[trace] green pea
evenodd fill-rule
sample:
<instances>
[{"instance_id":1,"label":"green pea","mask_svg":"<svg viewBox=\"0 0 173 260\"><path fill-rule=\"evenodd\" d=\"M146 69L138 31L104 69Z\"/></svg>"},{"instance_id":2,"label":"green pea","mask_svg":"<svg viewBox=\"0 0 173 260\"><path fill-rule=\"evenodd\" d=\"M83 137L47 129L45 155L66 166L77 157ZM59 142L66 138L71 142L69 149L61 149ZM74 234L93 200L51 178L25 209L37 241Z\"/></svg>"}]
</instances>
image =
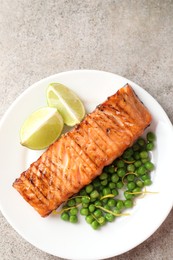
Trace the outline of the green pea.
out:
<instances>
[{"instance_id":1,"label":"green pea","mask_svg":"<svg viewBox=\"0 0 173 260\"><path fill-rule=\"evenodd\" d=\"M124 186L123 182L122 181L118 181L120 182L117 182L117 188L120 189Z\"/></svg>"},{"instance_id":2,"label":"green pea","mask_svg":"<svg viewBox=\"0 0 173 260\"><path fill-rule=\"evenodd\" d=\"M105 196L109 194L111 194L111 189L108 187L107 187L103 189L103 195Z\"/></svg>"},{"instance_id":3,"label":"green pea","mask_svg":"<svg viewBox=\"0 0 173 260\"><path fill-rule=\"evenodd\" d=\"M86 203L82 202L82 207L84 208L88 208L89 204L90 203Z\"/></svg>"},{"instance_id":4,"label":"green pea","mask_svg":"<svg viewBox=\"0 0 173 260\"><path fill-rule=\"evenodd\" d=\"M133 190L136 186L137 185L133 182L129 182L128 184L127 182L127 187L129 190Z\"/></svg>"},{"instance_id":5,"label":"green pea","mask_svg":"<svg viewBox=\"0 0 173 260\"><path fill-rule=\"evenodd\" d=\"M144 181L144 185L147 186L151 185L152 183L151 179L147 179L145 180Z\"/></svg>"},{"instance_id":6,"label":"green pea","mask_svg":"<svg viewBox=\"0 0 173 260\"><path fill-rule=\"evenodd\" d=\"M98 218L98 222L102 227L106 222L106 218L103 216L102 216Z\"/></svg>"},{"instance_id":7,"label":"green pea","mask_svg":"<svg viewBox=\"0 0 173 260\"><path fill-rule=\"evenodd\" d=\"M129 157L127 161L129 162L133 162L134 161L134 157L132 156L130 157Z\"/></svg>"},{"instance_id":8,"label":"green pea","mask_svg":"<svg viewBox=\"0 0 173 260\"><path fill-rule=\"evenodd\" d=\"M116 207L117 208L113 209L113 213L117 214L121 214L121 210Z\"/></svg>"},{"instance_id":9,"label":"green pea","mask_svg":"<svg viewBox=\"0 0 173 260\"><path fill-rule=\"evenodd\" d=\"M100 187L98 188L97 189L98 192L102 192L102 191L105 186L100 183Z\"/></svg>"},{"instance_id":10,"label":"green pea","mask_svg":"<svg viewBox=\"0 0 173 260\"><path fill-rule=\"evenodd\" d=\"M116 207L120 210L124 208L124 204L122 200L118 200L117 203Z\"/></svg>"},{"instance_id":11,"label":"green pea","mask_svg":"<svg viewBox=\"0 0 173 260\"><path fill-rule=\"evenodd\" d=\"M118 160L117 164L116 164L118 168L124 168L125 164L126 163L122 160Z\"/></svg>"},{"instance_id":12,"label":"green pea","mask_svg":"<svg viewBox=\"0 0 173 260\"><path fill-rule=\"evenodd\" d=\"M99 192L96 190L94 190L90 193L90 197L94 199L98 198L99 196Z\"/></svg>"},{"instance_id":13,"label":"green pea","mask_svg":"<svg viewBox=\"0 0 173 260\"><path fill-rule=\"evenodd\" d=\"M77 205L76 204L76 203L75 199L71 199L67 201L67 205L70 207Z\"/></svg>"},{"instance_id":14,"label":"green pea","mask_svg":"<svg viewBox=\"0 0 173 260\"><path fill-rule=\"evenodd\" d=\"M132 194L127 193L132 191L130 191L130 190L126 190L124 193L124 197L127 199L131 199L135 196Z\"/></svg>"},{"instance_id":15,"label":"green pea","mask_svg":"<svg viewBox=\"0 0 173 260\"><path fill-rule=\"evenodd\" d=\"M104 180L107 179L108 175L107 173L103 172L99 177L100 180Z\"/></svg>"},{"instance_id":16,"label":"green pea","mask_svg":"<svg viewBox=\"0 0 173 260\"><path fill-rule=\"evenodd\" d=\"M147 159L148 157L148 152L146 151L141 151L143 152L139 152L141 153L139 154L141 159Z\"/></svg>"},{"instance_id":17,"label":"green pea","mask_svg":"<svg viewBox=\"0 0 173 260\"><path fill-rule=\"evenodd\" d=\"M107 213L106 212L105 217L108 222L113 222L115 218L115 216L109 213Z\"/></svg>"},{"instance_id":18,"label":"green pea","mask_svg":"<svg viewBox=\"0 0 173 260\"><path fill-rule=\"evenodd\" d=\"M138 143L135 143L132 147L133 150L136 151L140 150L140 147Z\"/></svg>"},{"instance_id":19,"label":"green pea","mask_svg":"<svg viewBox=\"0 0 173 260\"><path fill-rule=\"evenodd\" d=\"M103 205L102 204L100 200L97 200L94 204L96 207L99 206Z\"/></svg>"},{"instance_id":20,"label":"green pea","mask_svg":"<svg viewBox=\"0 0 173 260\"><path fill-rule=\"evenodd\" d=\"M137 141L137 143L138 143L140 147L144 147L146 143L144 139L143 138L139 138Z\"/></svg>"},{"instance_id":21,"label":"green pea","mask_svg":"<svg viewBox=\"0 0 173 260\"><path fill-rule=\"evenodd\" d=\"M76 215L73 216L72 214L69 219L70 222L73 223L77 223L78 221L78 219Z\"/></svg>"},{"instance_id":22,"label":"green pea","mask_svg":"<svg viewBox=\"0 0 173 260\"><path fill-rule=\"evenodd\" d=\"M98 198L94 199L96 198L91 198L90 201L90 203L94 203L97 199Z\"/></svg>"},{"instance_id":23,"label":"green pea","mask_svg":"<svg viewBox=\"0 0 173 260\"><path fill-rule=\"evenodd\" d=\"M78 211L78 209L76 208L72 208L72 210L71 208L69 212L71 216L72 214L73 216L77 215Z\"/></svg>"},{"instance_id":24,"label":"green pea","mask_svg":"<svg viewBox=\"0 0 173 260\"><path fill-rule=\"evenodd\" d=\"M79 195L82 196L87 195L86 191L84 190L86 189L82 189L81 191L80 189Z\"/></svg>"},{"instance_id":25,"label":"green pea","mask_svg":"<svg viewBox=\"0 0 173 260\"><path fill-rule=\"evenodd\" d=\"M143 158L145 159L141 159L141 162L144 164L150 160L149 158Z\"/></svg>"},{"instance_id":26,"label":"green pea","mask_svg":"<svg viewBox=\"0 0 173 260\"><path fill-rule=\"evenodd\" d=\"M76 204L80 204L82 200L82 198L80 197L75 197L75 200Z\"/></svg>"},{"instance_id":27,"label":"green pea","mask_svg":"<svg viewBox=\"0 0 173 260\"><path fill-rule=\"evenodd\" d=\"M151 142L155 141L156 137L154 133L152 132L148 132L147 135L147 139L150 143Z\"/></svg>"},{"instance_id":28,"label":"green pea","mask_svg":"<svg viewBox=\"0 0 173 260\"><path fill-rule=\"evenodd\" d=\"M108 180L107 179L103 179L105 180L101 181L101 185L106 186L108 184Z\"/></svg>"},{"instance_id":29,"label":"green pea","mask_svg":"<svg viewBox=\"0 0 173 260\"><path fill-rule=\"evenodd\" d=\"M107 204L108 204L109 207L114 207L116 205L116 201L115 200L111 198L112 199L109 199Z\"/></svg>"},{"instance_id":30,"label":"green pea","mask_svg":"<svg viewBox=\"0 0 173 260\"><path fill-rule=\"evenodd\" d=\"M133 174L128 174L126 178L127 178L127 181L131 182L129 181L134 181L135 177L135 175Z\"/></svg>"},{"instance_id":31,"label":"green pea","mask_svg":"<svg viewBox=\"0 0 173 260\"><path fill-rule=\"evenodd\" d=\"M108 204L107 204L105 206L104 204L104 208L107 210L110 210L110 208Z\"/></svg>"},{"instance_id":32,"label":"green pea","mask_svg":"<svg viewBox=\"0 0 173 260\"><path fill-rule=\"evenodd\" d=\"M81 215L86 216L90 213L89 212L88 208L81 208L80 213Z\"/></svg>"},{"instance_id":33,"label":"green pea","mask_svg":"<svg viewBox=\"0 0 173 260\"><path fill-rule=\"evenodd\" d=\"M111 177L111 181L114 183L117 183L119 179L119 176L117 174L113 174Z\"/></svg>"},{"instance_id":34,"label":"green pea","mask_svg":"<svg viewBox=\"0 0 173 260\"><path fill-rule=\"evenodd\" d=\"M144 182L146 179L150 179L150 176L147 174L145 174L141 176L141 178Z\"/></svg>"},{"instance_id":35,"label":"green pea","mask_svg":"<svg viewBox=\"0 0 173 260\"><path fill-rule=\"evenodd\" d=\"M141 189L140 187L136 187L132 192L137 194L133 194L136 196L140 195Z\"/></svg>"},{"instance_id":36,"label":"green pea","mask_svg":"<svg viewBox=\"0 0 173 260\"><path fill-rule=\"evenodd\" d=\"M134 153L132 148L127 148L123 154L123 158L125 159L129 159L133 154Z\"/></svg>"},{"instance_id":37,"label":"green pea","mask_svg":"<svg viewBox=\"0 0 173 260\"><path fill-rule=\"evenodd\" d=\"M132 208L133 206L133 201L129 199L126 199L124 202L125 209L126 208Z\"/></svg>"},{"instance_id":38,"label":"green pea","mask_svg":"<svg viewBox=\"0 0 173 260\"><path fill-rule=\"evenodd\" d=\"M100 227L100 225L95 219L91 224L92 228L96 230Z\"/></svg>"},{"instance_id":39,"label":"green pea","mask_svg":"<svg viewBox=\"0 0 173 260\"><path fill-rule=\"evenodd\" d=\"M86 186L85 190L87 193L91 193L92 192L94 188L92 184L90 184Z\"/></svg>"},{"instance_id":40,"label":"green pea","mask_svg":"<svg viewBox=\"0 0 173 260\"><path fill-rule=\"evenodd\" d=\"M89 210L91 213L95 211L95 205L94 204L90 204L88 210L89 208Z\"/></svg>"},{"instance_id":41,"label":"green pea","mask_svg":"<svg viewBox=\"0 0 173 260\"><path fill-rule=\"evenodd\" d=\"M108 167L108 172L110 173L114 173L115 171L115 167L112 165Z\"/></svg>"},{"instance_id":42,"label":"green pea","mask_svg":"<svg viewBox=\"0 0 173 260\"><path fill-rule=\"evenodd\" d=\"M91 224L93 222L94 218L92 215L87 215L85 218L86 222L89 224Z\"/></svg>"},{"instance_id":43,"label":"green pea","mask_svg":"<svg viewBox=\"0 0 173 260\"><path fill-rule=\"evenodd\" d=\"M69 219L69 214L67 212L63 212L61 215L61 219L65 221L68 221Z\"/></svg>"},{"instance_id":44,"label":"green pea","mask_svg":"<svg viewBox=\"0 0 173 260\"><path fill-rule=\"evenodd\" d=\"M127 167L127 171L130 172L134 172L135 170L135 165L133 164L129 164Z\"/></svg>"},{"instance_id":45,"label":"green pea","mask_svg":"<svg viewBox=\"0 0 173 260\"><path fill-rule=\"evenodd\" d=\"M100 209L96 209L93 214L95 214L93 215L97 218L101 216L102 215L102 211Z\"/></svg>"},{"instance_id":46,"label":"green pea","mask_svg":"<svg viewBox=\"0 0 173 260\"><path fill-rule=\"evenodd\" d=\"M119 193L117 189L112 189L111 193L116 197Z\"/></svg>"},{"instance_id":47,"label":"green pea","mask_svg":"<svg viewBox=\"0 0 173 260\"><path fill-rule=\"evenodd\" d=\"M108 202L108 198L104 198L103 200L102 198L102 203L105 204Z\"/></svg>"},{"instance_id":48,"label":"green pea","mask_svg":"<svg viewBox=\"0 0 173 260\"><path fill-rule=\"evenodd\" d=\"M114 182L110 182L109 185L110 190L111 189L115 189L116 188L116 184Z\"/></svg>"},{"instance_id":49,"label":"green pea","mask_svg":"<svg viewBox=\"0 0 173 260\"><path fill-rule=\"evenodd\" d=\"M150 142L148 143L147 143L146 147L147 151L152 151L154 148L154 143Z\"/></svg>"},{"instance_id":50,"label":"green pea","mask_svg":"<svg viewBox=\"0 0 173 260\"><path fill-rule=\"evenodd\" d=\"M145 164L145 168L150 171L152 171L154 168L154 164L151 162L146 162Z\"/></svg>"},{"instance_id":51,"label":"green pea","mask_svg":"<svg viewBox=\"0 0 173 260\"><path fill-rule=\"evenodd\" d=\"M138 161L134 162L134 166L137 168L139 168L142 164L140 160L136 160Z\"/></svg>"},{"instance_id":52,"label":"green pea","mask_svg":"<svg viewBox=\"0 0 173 260\"><path fill-rule=\"evenodd\" d=\"M123 168L119 168L117 171L117 173L119 177L123 177L126 173L125 169Z\"/></svg>"},{"instance_id":53,"label":"green pea","mask_svg":"<svg viewBox=\"0 0 173 260\"><path fill-rule=\"evenodd\" d=\"M144 184L141 180L137 180L136 183L137 186L141 188L145 185Z\"/></svg>"},{"instance_id":54,"label":"green pea","mask_svg":"<svg viewBox=\"0 0 173 260\"><path fill-rule=\"evenodd\" d=\"M137 170L138 175L144 175L147 171L145 167L146 166L141 165L143 166L140 166Z\"/></svg>"},{"instance_id":55,"label":"green pea","mask_svg":"<svg viewBox=\"0 0 173 260\"><path fill-rule=\"evenodd\" d=\"M84 196L83 198L82 196L82 203L88 204L90 202L90 198L88 196Z\"/></svg>"},{"instance_id":56,"label":"green pea","mask_svg":"<svg viewBox=\"0 0 173 260\"><path fill-rule=\"evenodd\" d=\"M135 152L134 153L134 158L135 160L139 160L140 158L139 152L137 151Z\"/></svg>"},{"instance_id":57,"label":"green pea","mask_svg":"<svg viewBox=\"0 0 173 260\"><path fill-rule=\"evenodd\" d=\"M94 189L95 188L101 187L100 186L100 181L97 177L93 182ZM84 193L84 195L85 195L85 194Z\"/></svg>"}]
</instances>

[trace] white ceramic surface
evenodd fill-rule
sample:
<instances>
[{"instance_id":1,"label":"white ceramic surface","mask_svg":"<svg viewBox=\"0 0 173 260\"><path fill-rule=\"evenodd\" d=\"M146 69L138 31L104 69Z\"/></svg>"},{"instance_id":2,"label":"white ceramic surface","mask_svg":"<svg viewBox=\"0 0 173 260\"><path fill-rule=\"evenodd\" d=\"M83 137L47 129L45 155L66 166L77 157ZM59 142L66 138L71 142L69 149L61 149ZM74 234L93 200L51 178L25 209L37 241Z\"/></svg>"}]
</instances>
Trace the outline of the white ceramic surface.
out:
<instances>
[{"instance_id":1,"label":"white ceramic surface","mask_svg":"<svg viewBox=\"0 0 173 260\"><path fill-rule=\"evenodd\" d=\"M100 71L83 70L66 72L51 76L36 83L29 88L13 103L4 116L1 121L0 128L0 158L2 159L0 167L0 207L2 212L8 221L18 233L33 245L44 251L57 256L70 259L102 259L121 254L133 248L145 240L156 231L168 215L173 205L173 192L172 185L173 181L172 166L173 131L172 126L166 114L161 107L153 97L143 89L134 83L117 75ZM91 112L98 104L102 102L109 96L113 94L121 87L127 83L130 83L138 96L150 111L153 117L153 121L149 129L155 132L157 136L157 146L151 158L156 166L155 170L152 174L153 184L149 188L150 191L158 191L158 194L148 195L142 199L137 201L136 207L129 211L131 216L117 218L115 222L107 225L98 231L94 231L81 217L79 224L75 225L64 222L57 216L50 216L46 218L41 218L29 204L25 202L12 186L13 181L18 177L22 171L26 170L32 161L37 159L41 152L33 151L21 146L19 142L19 130L24 120L30 113L39 108L46 105L46 98L45 94L47 86L51 82L59 82L68 86L76 92L82 100L86 108L87 112Z\"/></svg>"}]
</instances>

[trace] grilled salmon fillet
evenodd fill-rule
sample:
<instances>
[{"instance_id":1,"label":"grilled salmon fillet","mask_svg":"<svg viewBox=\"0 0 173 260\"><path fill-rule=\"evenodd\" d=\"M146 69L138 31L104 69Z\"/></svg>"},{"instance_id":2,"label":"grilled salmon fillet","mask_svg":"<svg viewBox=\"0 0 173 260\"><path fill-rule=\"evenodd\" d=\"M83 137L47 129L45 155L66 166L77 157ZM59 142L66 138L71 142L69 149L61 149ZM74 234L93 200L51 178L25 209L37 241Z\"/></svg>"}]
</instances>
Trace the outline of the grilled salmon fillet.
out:
<instances>
[{"instance_id":1,"label":"grilled salmon fillet","mask_svg":"<svg viewBox=\"0 0 173 260\"><path fill-rule=\"evenodd\" d=\"M130 147L139 136L141 136L146 127L149 125L152 119L151 115L147 109L138 98L129 84L127 84L95 109L94 111L86 116L83 121L72 130L65 134L45 151L38 160L31 164L29 168L21 174L19 178L14 181L13 186L34 209L43 217L48 215L70 197L76 193L95 178L101 174L103 167L109 164L123 153L126 148Z\"/></svg>"}]
</instances>

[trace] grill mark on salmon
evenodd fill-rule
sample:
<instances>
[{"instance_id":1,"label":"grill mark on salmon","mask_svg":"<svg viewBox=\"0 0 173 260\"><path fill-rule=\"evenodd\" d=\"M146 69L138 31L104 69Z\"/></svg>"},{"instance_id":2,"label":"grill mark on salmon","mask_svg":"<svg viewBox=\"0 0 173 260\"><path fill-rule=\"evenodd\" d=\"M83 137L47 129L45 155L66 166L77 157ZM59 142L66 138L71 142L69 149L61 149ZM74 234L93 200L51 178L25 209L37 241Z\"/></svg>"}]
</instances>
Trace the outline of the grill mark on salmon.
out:
<instances>
[{"instance_id":1,"label":"grill mark on salmon","mask_svg":"<svg viewBox=\"0 0 173 260\"><path fill-rule=\"evenodd\" d=\"M102 156L104 155L104 162L106 162L108 157L107 156L105 153L105 151L103 147L103 141L102 139L100 143L100 138L99 140L98 136L94 135L91 135L89 131L88 132L89 128L85 123L85 127L82 126L81 129L82 130L86 133L85 134L89 140L93 140L91 141L96 145L98 150L101 152ZM103 157L102 159L102 164L103 162Z\"/></svg>"},{"instance_id":2,"label":"grill mark on salmon","mask_svg":"<svg viewBox=\"0 0 173 260\"><path fill-rule=\"evenodd\" d=\"M84 126L81 122L81 127L71 132L70 136L74 138L72 139L79 145L81 150L83 150L86 155L99 167L102 166L106 159L106 158L101 148L97 146L97 144L90 138L89 137L86 133L84 129L85 129L85 124Z\"/></svg>"},{"instance_id":3,"label":"grill mark on salmon","mask_svg":"<svg viewBox=\"0 0 173 260\"><path fill-rule=\"evenodd\" d=\"M70 175L71 177L70 171L72 171L69 166L70 159L69 154L69 150L70 150L68 142L65 140L65 136L62 137L60 144L61 142L61 146L60 149L56 151L57 153L57 158L60 158L60 162L58 166L61 173L62 178L60 178L61 180L61 187L62 185L62 179L65 179L66 183L66 187L70 194L71 194L71 189L73 189L75 193L76 191L77 193L76 186L77 184L70 182ZM71 153L71 158L73 158L73 153Z\"/></svg>"},{"instance_id":4,"label":"grill mark on salmon","mask_svg":"<svg viewBox=\"0 0 173 260\"><path fill-rule=\"evenodd\" d=\"M47 216L50 212L45 204L37 198L36 193L32 191L26 183L20 178L18 179L17 179L15 183L15 187L24 199L33 207L38 211L41 216L46 214Z\"/></svg>"},{"instance_id":5,"label":"grill mark on salmon","mask_svg":"<svg viewBox=\"0 0 173 260\"><path fill-rule=\"evenodd\" d=\"M110 97L102 104L97 107L94 112L86 116L84 120L72 130L64 135L47 149L36 162L32 163L28 169L20 175L20 177L14 181L13 186L23 197L40 215L44 217L48 215L65 201L90 182L102 172L103 167L110 163L119 156L142 134L146 127L150 124L152 119L150 114L146 107L142 104L130 86L128 84L117 92L117 93Z\"/></svg>"},{"instance_id":6,"label":"grill mark on salmon","mask_svg":"<svg viewBox=\"0 0 173 260\"><path fill-rule=\"evenodd\" d=\"M48 160L44 163L42 163L40 164L39 169L40 171L44 170L44 177L41 179L46 179L47 187L48 187L47 196L49 199L54 198L57 200L55 201L60 201L62 196L63 196L63 192L61 188L61 182L58 176L58 170L57 172L55 166L52 162L49 170L45 163L50 163L50 161ZM67 194L67 189L65 191ZM50 181L47 179L50 178ZM56 175L55 173L56 171Z\"/></svg>"},{"instance_id":7,"label":"grill mark on salmon","mask_svg":"<svg viewBox=\"0 0 173 260\"><path fill-rule=\"evenodd\" d=\"M108 126L108 122L104 122L102 117L95 115L97 114L92 114L91 116L92 120L96 122L99 128L98 128L102 134L102 136L105 140L109 140L110 146L112 151L114 151L116 151L116 153L119 157L121 154L121 149L120 151L118 142L114 142L117 141L115 136L112 130L112 128L108 127L106 126ZM109 161L112 161L114 157L114 152L112 154L111 160Z\"/></svg>"},{"instance_id":8,"label":"grill mark on salmon","mask_svg":"<svg viewBox=\"0 0 173 260\"><path fill-rule=\"evenodd\" d=\"M104 110L104 112L107 116L113 120L115 124L116 124L120 127L118 128L124 128L125 132L132 137L133 135L132 131L130 127L134 126L134 122L130 117L130 119L128 118L126 113L123 111L120 113L118 109L111 106L102 106L98 108L102 111Z\"/></svg>"},{"instance_id":9,"label":"grill mark on salmon","mask_svg":"<svg viewBox=\"0 0 173 260\"><path fill-rule=\"evenodd\" d=\"M94 162L92 161L91 160L80 148L80 146L72 139L74 138L70 136L70 131L68 137L70 140L71 146L76 152L83 162L84 163L86 164L86 171L87 171L86 173L90 174L92 169L98 170L97 169L97 168Z\"/></svg>"},{"instance_id":10,"label":"grill mark on salmon","mask_svg":"<svg viewBox=\"0 0 173 260\"><path fill-rule=\"evenodd\" d=\"M42 161L37 163L38 171L40 172L42 180L47 187L48 187L48 191L47 196L50 197L54 196L55 197L58 199L59 198L62 196L61 182L60 181L58 171L59 173L59 168L53 163L48 155L47 153L47 155L42 157ZM50 165L50 167L47 167L47 165Z\"/></svg>"},{"instance_id":11,"label":"grill mark on salmon","mask_svg":"<svg viewBox=\"0 0 173 260\"><path fill-rule=\"evenodd\" d=\"M105 132L106 132L109 137L116 145L118 150L120 149L122 145L129 145L130 143L130 138L125 132L124 128L117 128L117 125L115 124L113 124L113 122L107 115L102 112L98 110L95 119L103 130ZM97 120L97 117L100 117L101 120Z\"/></svg>"},{"instance_id":12,"label":"grill mark on salmon","mask_svg":"<svg viewBox=\"0 0 173 260\"><path fill-rule=\"evenodd\" d=\"M113 149L112 148L113 145L110 139L107 138L107 136L106 135L106 140L103 136L104 133L103 132L101 128L93 121L88 117L87 119L88 129L87 129L89 137L90 136L92 136L100 147L102 147L102 150L104 150L106 159L105 165L109 165L107 164L111 163L112 159L114 156L114 154L115 150Z\"/></svg>"},{"instance_id":13,"label":"grill mark on salmon","mask_svg":"<svg viewBox=\"0 0 173 260\"><path fill-rule=\"evenodd\" d=\"M86 135L88 135L88 138L90 138L100 150L104 153L105 160L105 162L108 158L107 154L105 154L104 144L106 144L107 147L107 145L101 137L100 139L100 135L99 137L94 131L92 135L90 131L89 132L89 127L86 127L82 129L85 131Z\"/></svg>"},{"instance_id":14,"label":"grill mark on salmon","mask_svg":"<svg viewBox=\"0 0 173 260\"><path fill-rule=\"evenodd\" d=\"M95 178L95 174L93 177L93 165L94 165L94 168L97 169L95 164L94 164L92 165L90 164L90 160L87 160L87 158L90 158L85 155L85 154L70 136L68 134L67 138L70 138L71 143L70 143L72 150L73 148L76 154L74 155L76 156L75 158L79 160L77 164L78 165L79 165L81 170L79 171L81 178L85 183L89 183L90 181L88 180L93 179L94 176Z\"/></svg>"},{"instance_id":15,"label":"grill mark on salmon","mask_svg":"<svg viewBox=\"0 0 173 260\"><path fill-rule=\"evenodd\" d=\"M63 193L69 192L67 185L63 190L61 187L62 182L62 178L59 177L63 174L63 164L62 160L59 160L59 162L50 148L48 155L45 159L44 163L43 168L47 166L45 165L50 165L50 171L49 168L47 170L49 171L49 175L52 181L52 183L51 183L56 190L56 186L60 192L63 197ZM56 153L58 156L59 152L57 148L56 152L57 151ZM51 172L53 172L53 176L51 176ZM50 159L54 158L53 159L53 160Z\"/></svg>"},{"instance_id":16,"label":"grill mark on salmon","mask_svg":"<svg viewBox=\"0 0 173 260\"><path fill-rule=\"evenodd\" d=\"M88 155L87 151L87 147L84 146L83 148L81 145L81 143L80 143L83 138L82 137L78 132L78 134L75 132L73 133L68 134L70 135L70 136L73 140L79 147L85 156L89 158L92 163L95 164L96 169L97 169L97 165L98 164L94 163L94 160L90 154Z\"/></svg>"},{"instance_id":17,"label":"grill mark on salmon","mask_svg":"<svg viewBox=\"0 0 173 260\"><path fill-rule=\"evenodd\" d=\"M36 172L39 170L35 167L32 168L32 174L30 171L26 172L26 176L25 174L26 179L30 180L31 179L32 184L36 186L39 191L44 197L49 199L48 194L48 189L49 191L48 187L50 186L46 185L45 184L38 176Z\"/></svg>"},{"instance_id":18,"label":"grill mark on salmon","mask_svg":"<svg viewBox=\"0 0 173 260\"><path fill-rule=\"evenodd\" d=\"M115 125L117 130L116 129L117 134L122 135L123 133L123 136L126 135L131 139L131 138L133 135L133 134L130 128L129 127L130 122L129 124L129 121L126 125L126 123L123 124L123 120L121 121L119 121L121 120L117 121L117 116L114 116L113 111L115 110L113 108L112 111L113 109L112 113L113 115L110 115L109 111L108 113L106 109L104 109L104 113L107 117L110 121L111 120L113 125ZM134 124L131 124L131 128L133 125Z\"/></svg>"},{"instance_id":19,"label":"grill mark on salmon","mask_svg":"<svg viewBox=\"0 0 173 260\"><path fill-rule=\"evenodd\" d=\"M89 114L86 120L88 120L88 121L92 128L90 129L94 129L94 132L95 130L97 134L101 137L103 141L107 144L105 152L108 154L109 158L111 158L111 160L113 155L114 157L114 153L117 152L117 148L114 146L114 142L110 139L104 130L99 126L98 122L97 122L92 118L90 114Z\"/></svg>"},{"instance_id":20,"label":"grill mark on salmon","mask_svg":"<svg viewBox=\"0 0 173 260\"><path fill-rule=\"evenodd\" d=\"M32 181L26 178L25 173L24 173L20 175L21 184L20 186L20 181L17 186L18 187L20 187L20 190L19 191L24 198L42 215L43 214L49 214L51 210L50 210L49 206L49 202L39 191L36 186L33 185ZM22 186L23 189L21 189Z\"/></svg>"},{"instance_id":21,"label":"grill mark on salmon","mask_svg":"<svg viewBox=\"0 0 173 260\"><path fill-rule=\"evenodd\" d=\"M83 183L87 184L89 183L89 179L93 177L92 176L88 176L89 172L91 172L91 170L88 171L86 163L82 160L81 159L77 152L70 146L69 148L70 156L69 165L70 171L69 178L71 182L79 184L77 185L77 189L78 189L78 185L81 185ZM75 159L76 163L74 165L74 161ZM70 155L73 154L73 156ZM73 190L72 192L74 192Z\"/></svg>"}]
</instances>

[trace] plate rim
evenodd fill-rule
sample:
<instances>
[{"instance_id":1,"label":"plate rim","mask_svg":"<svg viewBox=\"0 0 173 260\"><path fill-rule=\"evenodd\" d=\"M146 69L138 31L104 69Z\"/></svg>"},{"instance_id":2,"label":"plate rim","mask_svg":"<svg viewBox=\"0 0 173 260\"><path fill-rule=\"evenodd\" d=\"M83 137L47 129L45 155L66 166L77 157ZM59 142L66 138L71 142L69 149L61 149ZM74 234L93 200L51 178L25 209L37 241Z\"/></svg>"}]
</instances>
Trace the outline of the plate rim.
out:
<instances>
[{"instance_id":1,"label":"plate rim","mask_svg":"<svg viewBox=\"0 0 173 260\"><path fill-rule=\"evenodd\" d=\"M15 105L17 104L20 99L30 91L38 85L42 84L45 80L48 80L55 77L60 75L61 74L75 73L84 72L89 73L87 72L98 73L104 73L109 74L116 77L120 78L124 80L124 79L130 84L134 85L138 87L143 91L148 94L153 98L164 114L166 120L173 132L173 127L171 122L168 116L165 111L155 98L154 98L144 89L134 82L124 77L118 75L114 73L100 70L90 70L86 69L84 70L74 70L66 71L55 74L53 74L36 82L31 85L21 93L19 95L12 103L2 117L0 121L0 129L6 119L6 118ZM15 230L27 241L34 246L42 250L43 251L48 253L51 254L51 253L45 250L37 245L37 246L31 242L17 229L16 230L8 217L5 213L1 207L1 200L0 202L0 209L2 213L6 219ZM158 227L146 238L145 238L135 246L121 253L116 255L116 256L124 253L134 248L143 242L153 234L162 224L165 220L168 215L170 213L172 206L169 211L165 214L166 216ZM102 258L102 259L113 256L114 255L109 255ZM74 258L69 258L66 256L67 259L72 259ZM64 256L59 256L62 257Z\"/></svg>"}]
</instances>

